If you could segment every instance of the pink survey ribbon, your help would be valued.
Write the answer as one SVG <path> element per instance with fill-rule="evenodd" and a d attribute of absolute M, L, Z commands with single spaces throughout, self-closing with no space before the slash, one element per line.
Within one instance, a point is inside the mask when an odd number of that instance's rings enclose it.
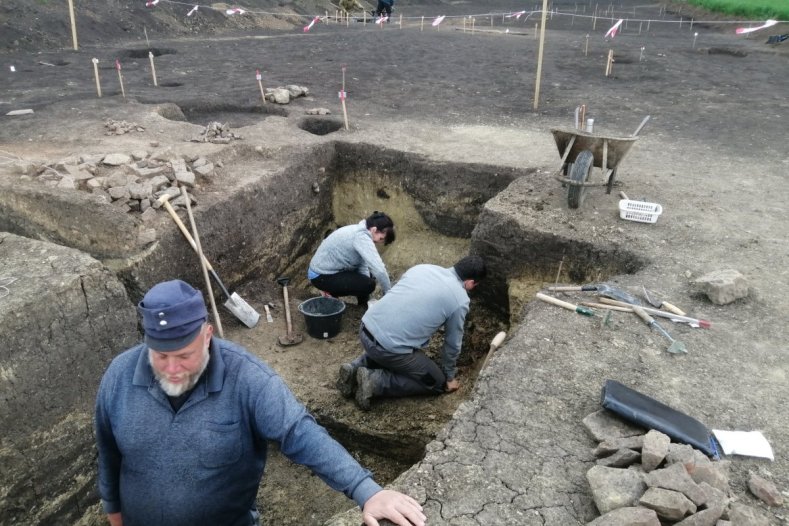
<path fill-rule="evenodd" d="M 155 6 L 159 3 L 160 0 L 148 0 L 146 3 L 146 7 L 150 7 Z"/>
<path fill-rule="evenodd" d="M 340 90 L 338 93 L 338 96 L 341 101 L 345 100 L 347 96 L 346 92 L 344 90 Z"/>
<path fill-rule="evenodd" d="M 766 21 L 763 25 L 757 27 L 747 28 L 737 28 L 735 32 L 738 34 L 743 34 L 753 32 L 770 27 L 777 24 L 779 21 L 770 19 Z"/>
<path fill-rule="evenodd" d="M 187 17 L 189 17 L 193 15 L 198 9 L 198 5 L 196 5 L 187 13 Z"/>
<path fill-rule="evenodd" d="M 261 79 L 262 81 L 262 76 L 259 69 L 256 69 L 256 80 L 260 81 Z"/>
<path fill-rule="evenodd" d="M 239 8 L 232 8 L 226 10 L 226 14 L 229 15 L 240 14 L 244 14 L 245 12 L 243 9 Z"/>
<path fill-rule="evenodd" d="M 116 70 L 121 71 L 121 62 L 120 64 L 119 59 L 116 58 L 115 61 L 115 66 Z"/>
<path fill-rule="evenodd" d="M 382 24 L 388 20 L 388 17 L 382 16 L 378 18 L 375 23 L 378 24 Z"/>
<path fill-rule="evenodd" d="M 319 21 L 320 17 L 316 16 L 317 17 L 314 17 L 312 21 L 306 26 L 303 29 L 304 32 L 308 32 L 314 25 L 315 23 Z"/>
<path fill-rule="evenodd" d="M 623 19 L 619 19 L 608 31 L 605 35 L 604 38 L 608 38 L 609 37 L 614 38 L 623 22 Z"/>
<path fill-rule="evenodd" d="M 514 17 L 515 19 L 519 19 L 520 17 L 526 13 L 525 9 L 524 11 L 520 11 L 516 13 L 512 13 L 508 15 L 506 15 L 507 18 L 511 18 Z"/>
<path fill-rule="evenodd" d="M 436 27 L 437 26 L 444 20 L 446 16 L 444 15 L 438 17 L 432 22 L 432 26 Z"/>

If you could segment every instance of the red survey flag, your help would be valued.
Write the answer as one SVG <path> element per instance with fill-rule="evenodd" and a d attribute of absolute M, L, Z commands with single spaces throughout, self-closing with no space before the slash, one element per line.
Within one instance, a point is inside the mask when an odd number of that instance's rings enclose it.
<path fill-rule="evenodd" d="M 604 38 L 608 38 L 609 37 L 614 38 L 623 22 L 623 19 L 619 19 L 608 31 L 605 35 Z"/>
<path fill-rule="evenodd" d="M 317 17 L 314 17 L 312 21 L 306 26 L 303 29 L 304 32 L 308 32 L 314 25 L 315 23 L 319 21 L 320 17 L 316 16 Z"/>
<path fill-rule="evenodd" d="M 779 21 L 770 19 L 766 21 L 763 25 L 757 27 L 747 28 L 736 28 L 736 34 L 743 34 L 753 32 L 770 27 L 777 24 Z"/>

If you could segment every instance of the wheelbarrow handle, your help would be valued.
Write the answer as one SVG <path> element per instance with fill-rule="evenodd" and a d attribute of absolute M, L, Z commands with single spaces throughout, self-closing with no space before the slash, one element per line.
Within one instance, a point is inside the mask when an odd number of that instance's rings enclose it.
<path fill-rule="evenodd" d="M 640 124 L 632 135 L 633 137 L 637 136 L 642 129 L 647 123 L 650 119 L 651 117 L 652 116 L 648 115 L 644 117 L 644 118 Z"/>

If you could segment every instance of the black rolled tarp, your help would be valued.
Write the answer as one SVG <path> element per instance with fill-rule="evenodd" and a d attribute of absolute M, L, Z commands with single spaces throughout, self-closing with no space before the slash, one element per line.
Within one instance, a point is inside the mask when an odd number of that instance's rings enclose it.
<path fill-rule="evenodd" d="M 647 429 L 654 429 L 668 435 L 673 441 L 688 444 L 715 459 L 719 459 L 719 452 L 715 441 L 709 429 L 696 419 L 678 411 L 648 396 L 629 388 L 614 380 L 607 380 L 602 390 L 602 406 L 628 421 L 639 425 Z"/>

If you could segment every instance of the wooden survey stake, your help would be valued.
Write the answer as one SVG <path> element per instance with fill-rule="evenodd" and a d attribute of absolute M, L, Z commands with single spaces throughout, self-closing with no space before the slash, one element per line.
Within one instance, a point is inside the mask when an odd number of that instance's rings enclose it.
<path fill-rule="evenodd" d="M 547 13 L 548 0 L 543 0 L 541 25 L 539 49 L 538 54 L 538 59 L 534 98 L 533 105 L 534 110 L 538 110 L 539 101 L 540 87 L 543 57 L 545 36 L 546 19 Z"/>
<path fill-rule="evenodd" d="M 149 54 L 148 54 L 151 67 L 152 75 L 154 86 L 158 87 L 158 84 L 156 72 L 154 61 L 154 56 L 153 52 L 149 51 Z"/>
<path fill-rule="evenodd" d="M 257 70 L 256 71 L 256 79 L 258 83 L 262 100 L 264 105 L 266 104 L 266 99 L 264 89 L 262 85 L 262 76 L 259 69 Z"/>
<path fill-rule="evenodd" d="M 347 95 L 345 89 L 345 78 L 346 66 L 342 66 L 342 88 L 338 95 L 341 101 L 342 109 L 343 111 L 344 125 L 347 132 L 349 129 L 349 121 L 347 111 L 346 103 L 346 99 Z"/>
<path fill-rule="evenodd" d="M 124 101 L 126 101 L 125 88 L 124 90 L 123 77 L 121 71 L 121 65 L 118 59 L 116 59 L 115 62 L 115 66 L 118 74 L 120 86 L 121 88 L 122 94 Z"/>
<path fill-rule="evenodd" d="M 96 57 L 92 59 L 95 80 L 97 92 L 98 97 L 101 98 L 102 96 L 98 66 L 99 61 Z"/>
<path fill-rule="evenodd" d="M 71 28 L 73 45 L 73 50 L 78 50 L 78 43 L 74 11 L 73 0 L 68 0 L 69 11 Z"/>

